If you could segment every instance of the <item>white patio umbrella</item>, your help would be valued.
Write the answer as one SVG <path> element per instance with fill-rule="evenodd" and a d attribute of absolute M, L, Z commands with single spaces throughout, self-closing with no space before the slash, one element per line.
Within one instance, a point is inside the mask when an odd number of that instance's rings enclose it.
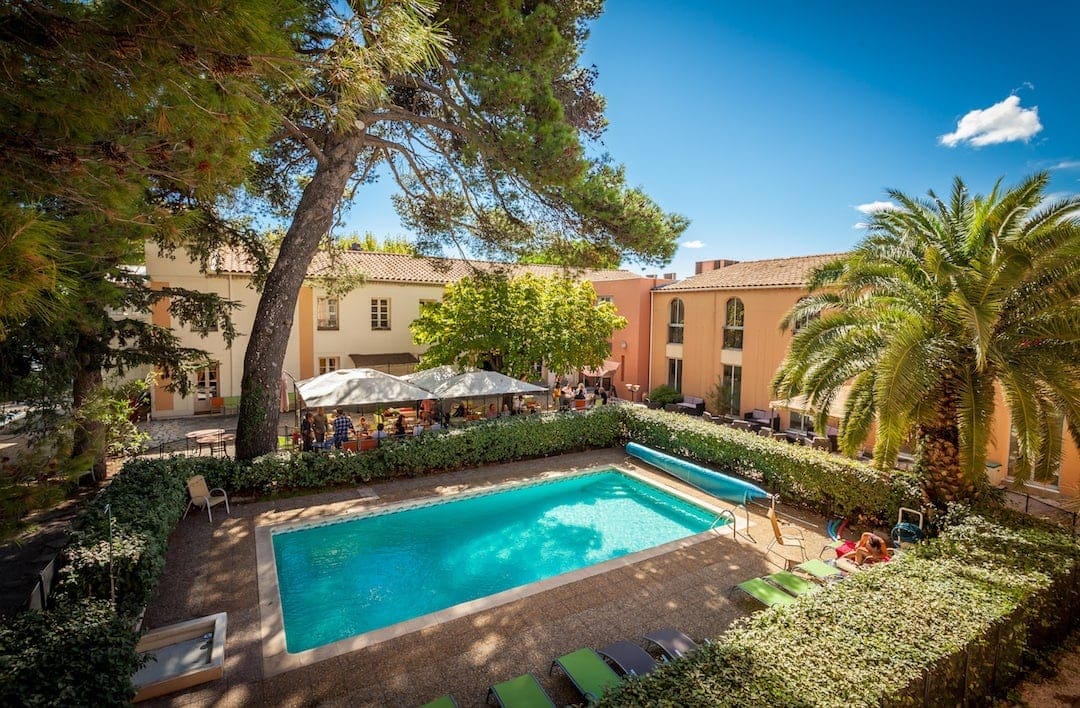
<path fill-rule="evenodd" d="M 410 402 L 437 398 L 432 393 L 390 374 L 368 368 L 342 369 L 298 382 L 297 391 L 307 407 L 358 406 Z"/>
<path fill-rule="evenodd" d="M 431 391 L 460 374 L 475 371 L 473 367 L 460 367 L 448 364 L 403 375 L 400 378 L 416 386 Z"/>
<path fill-rule="evenodd" d="M 477 398 L 510 394 L 540 393 L 547 392 L 546 388 L 527 383 L 493 371 L 471 371 L 454 376 L 431 390 L 439 399 L 468 398 Z"/>

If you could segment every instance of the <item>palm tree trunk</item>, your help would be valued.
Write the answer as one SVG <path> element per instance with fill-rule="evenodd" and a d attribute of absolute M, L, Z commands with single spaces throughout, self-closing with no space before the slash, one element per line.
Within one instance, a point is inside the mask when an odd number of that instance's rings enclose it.
<path fill-rule="evenodd" d="M 363 134 L 332 135 L 323 147 L 323 157 L 303 193 L 274 265 L 267 278 L 253 324 L 245 356 L 236 436 L 236 455 L 238 459 L 249 459 L 275 451 L 280 410 L 279 389 L 285 354 L 292 329 L 297 297 L 311 261 L 322 239 L 332 227 L 335 210 L 340 202 L 348 181 L 354 173 L 356 160 L 364 143 Z"/>
<path fill-rule="evenodd" d="M 917 458 L 916 471 L 921 477 L 924 496 L 932 505 L 943 508 L 950 502 L 960 499 L 973 499 L 977 493 L 976 485 L 964 474 L 959 455 L 959 433 L 957 425 L 957 397 L 947 378 L 935 405 L 933 420 L 917 427 Z"/>

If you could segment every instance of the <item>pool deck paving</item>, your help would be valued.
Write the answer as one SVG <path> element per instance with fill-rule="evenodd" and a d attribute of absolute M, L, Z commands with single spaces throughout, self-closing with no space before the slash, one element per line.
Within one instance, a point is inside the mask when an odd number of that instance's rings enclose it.
<path fill-rule="evenodd" d="M 698 640 L 719 635 L 736 619 L 761 608 L 741 593 L 730 594 L 733 584 L 779 570 L 777 555 L 764 552 L 772 533 L 762 507 L 750 506 L 752 540 L 726 532 L 712 534 L 704 541 L 334 657 L 272 675 L 264 671 L 263 640 L 256 558 L 255 526 L 306 517 L 315 510 L 350 510 L 420 497 L 450 496 L 460 491 L 567 470 L 609 464 L 646 469 L 642 463 L 633 464 L 621 450 L 604 450 L 428 476 L 389 481 L 321 494 L 245 503 L 238 499 L 228 516 L 217 506 L 214 524 L 194 512 L 181 522 L 171 536 L 164 574 L 145 616 L 145 628 L 154 628 L 222 611 L 228 612 L 225 672 L 223 679 L 155 700 L 149 705 L 282 706 L 416 706 L 450 692 L 462 707 L 483 705 L 488 685 L 532 672 L 558 705 L 582 701 L 565 675 L 548 676 L 551 659 L 582 647 L 600 648 L 623 638 L 644 646 L 643 634 L 660 628 L 676 627 Z M 802 527 L 808 556 L 814 557 L 827 541 L 822 519 L 780 507 L 781 517 Z M 668 485 L 709 503 L 717 501 L 666 475 L 649 471 Z"/>

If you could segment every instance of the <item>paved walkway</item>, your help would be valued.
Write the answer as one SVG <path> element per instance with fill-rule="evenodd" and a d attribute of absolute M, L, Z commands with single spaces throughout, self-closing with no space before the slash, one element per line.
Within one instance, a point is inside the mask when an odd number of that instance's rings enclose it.
<path fill-rule="evenodd" d="M 718 636 L 733 620 L 757 609 L 745 596 L 728 597 L 732 584 L 777 570 L 766 558 L 765 547 L 772 535 L 766 518 L 752 509 L 751 532 L 757 541 L 721 534 L 698 543 L 342 655 L 271 676 L 264 669 L 256 559 L 256 526 L 316 505 L 343 503 L 365 506 L 425 496 L 450 494 L 464 489 L 599 464 L 623 464 L 628 460 L 620 450 L 606 450 L 410 479 L 400 479 L 332 493 L 235 505 L 230 516 L 216 516 L 212 526 L 203 515 L 191 515 L 180 523 L 170 540 L 164 575 L 146 615 L 146 627 L 157 627 L 222 611 L 228 612 L 225 678 L 158 700 L 158 705 L 416 706 L 450 691 L 463 707 L 482 705 L 488 685 L 528 672 L 534 673 L 558 705 L 581 702 L 566 677 L 547 675 L 552 658 L 584 646 L 601 647 L 623 638 L 640 643 L 646 632 L 674 625 L 697 639 Z M 824 519 L 802 523 L 811 557 L 824 545 Z M 700 498 L 697 491 L 666 477 L 664 482 Z M 378 502 L 366 498 L 371 491 L 378 495 Z"/>
<path fill-rule="evenodd" d="M 138 429 L 151 435 L 151 440 L 148 444 L 148 451 L 152 452 L 161 445 L 184 441 L 187 433 L 197 430 L 215 428 L 223 429 L 227 432 L 235 432 L 237 421 L 237 414 L 217 414 L 213 415 L 203 415 L 145 421 L 138 423 Z"/>

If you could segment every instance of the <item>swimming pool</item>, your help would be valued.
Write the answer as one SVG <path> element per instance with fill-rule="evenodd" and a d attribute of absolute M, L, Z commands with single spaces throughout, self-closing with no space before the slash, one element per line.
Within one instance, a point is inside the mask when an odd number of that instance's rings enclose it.
<path fill-rule="evenodd" d="M 390 626 L 491 595 L 699 534 L 712 527 L 717 513 L 691 503 L 639 479 L 612 469 L 469 495 L 462 498 L 273 531 L 271 535 L 287 652 L 297 653 Z"/>

